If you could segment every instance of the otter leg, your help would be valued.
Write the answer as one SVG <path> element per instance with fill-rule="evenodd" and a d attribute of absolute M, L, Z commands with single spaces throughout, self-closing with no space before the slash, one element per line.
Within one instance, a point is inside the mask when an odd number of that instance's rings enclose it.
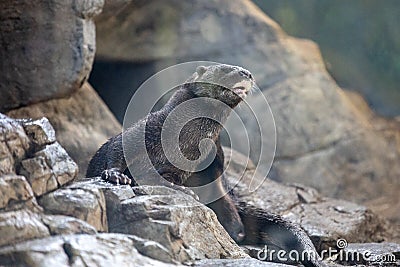
<path fill-rule="evenodd" d="M 239 242 L 244 239 L 245 235 L 244 227 L 235 204 L 224 183 L 225 178 L 223 174 L 224 156 L 222 148 L 218 139 L 216 143 L 217 149 L 217 153 L 212 163 L 205 169 L 199 172 L 193 173 L 186 181 L 185 185 L 193 187 L 193 189 L 199 195 L 201 203 L 208 202 L 208 199 L 215 199 L 215 196 L 221 196 L 220 198 L 210 203 L 204 203 L 215 212 L 219 221 L 231 237 L 237 242 Z M 210 188 L 206 190 L 201 189 L 202 186 L 210 183 L 214 181 L 214 185 Z"/>
<path fill-rule="evenodd" d="M 102 179 L 120 185 L 132 184 L 132 180 L 128 176 L 123 173 L 127 167 L 127 166 L 123 152 L 122 143 L 122 135 L 120 134 L 108 140 L 107 150 L 105 156 L 107 157 L 106 162 L 106 169 L 102 171 L 101 176 Z"/>

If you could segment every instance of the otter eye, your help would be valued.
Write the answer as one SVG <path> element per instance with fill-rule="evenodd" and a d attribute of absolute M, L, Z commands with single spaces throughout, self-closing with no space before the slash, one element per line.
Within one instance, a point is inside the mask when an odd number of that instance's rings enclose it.
<path fill-rule="evenodd" d="M 252 73 L 250 73 L 246 71 L 243 70 L 239 71 L 239 74 L 242 76 L 252 79 L 253 78 L 251 74 Z"/>

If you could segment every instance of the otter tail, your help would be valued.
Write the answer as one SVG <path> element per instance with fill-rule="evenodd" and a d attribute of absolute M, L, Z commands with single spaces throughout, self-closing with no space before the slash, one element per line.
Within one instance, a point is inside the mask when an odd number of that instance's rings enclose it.
<path fill-rule="evenodd" d="M 317 252 L 315 247 L 306 232 L 298 225 L 284 219 L 278 215 L 268 213 L 265 211 L 258 208 L 248 206 L 244 207 L 239 206 L 239 213 L 246 230 L 246 237 L 243 243 L 248 244 L 267 245 L 271 245 L 276 248 L 281 249 L 287 252 L 293 251 L 297 251 L 297 255 L 300 255 L 299 260 L 305 267 L 323 267 L 327 266 L 322 260 Z M 268 259 L 273 261 L 275 259 Z"/>

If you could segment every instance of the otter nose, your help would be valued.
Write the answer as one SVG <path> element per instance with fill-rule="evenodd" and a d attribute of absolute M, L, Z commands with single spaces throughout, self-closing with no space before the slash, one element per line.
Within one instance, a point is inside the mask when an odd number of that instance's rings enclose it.
<path fill-rule="evenodd" d="M 250 79 L 253 79 L 252 75 L 249 71 L 245 70 L 240 70 L 239 73 L 240 75 Z"/>

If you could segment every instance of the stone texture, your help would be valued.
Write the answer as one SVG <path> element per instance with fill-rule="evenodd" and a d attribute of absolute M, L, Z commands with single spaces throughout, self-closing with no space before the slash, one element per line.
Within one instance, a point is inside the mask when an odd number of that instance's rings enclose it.
<path fill-rule="evenodd" d="M 65 234 L 82 233 L 88 233 L 92 234 L 96 233 L 94 228 L 82 221 L 71 217 L 61 216 L 49 216 L 38 212 L 34 212 L 28 209 L 23 209 L 21 210 L 2 212 L 0 214 L 0 236 L 3 236 L 0 240 L 0 246 L 10 245 L 18 243 L 23 241 L 45 237 L 51 235 Z"/>
<path fill-rule="evenodd" d="M 370 205 L 379 213 L 383 205 L 390 206 L 397 205 L 400 171 L 400 146 L 399 131 L 398 122 L 389 120 L 384 121 L 373 114 L 362 99 L 355 100 L 346 92 L 339 88 L 327 72 L 317 46 L 312 41 L 293 38 L 285 34 L 278 25 L 263 13 L 250 1 L 231 1 L 227 0 L 201 1 L 156 0 L 145 2 L 132 2 L 113 16 L 100 17 L 97 25 L 98 33 L 98 57 L 104 60 L 138 63 L 147 62 L 154 62 L 152 72 L 162 66 L 194 60 L 207 60 L 244 66 L 252 72 L 270 105 L 274 116 L 277 133 L 276 157 L 270 175 L 273 179 L 285 182 L 302 183 L 316 188 L 327 196 L 365 203 L 384 203 L 380 205 Z M 247 99 L 256 113 L 265 110 L 265 103 L 259 95 L 254 94 Z M 243 116 L 244 123 L 248 128 L 249 140 L 260 140 L 259 135 L 250 117 Z M 231 134 L 240 136 L 237 125 L 227 124 Z M 262 159 L 259 166 L 265 170 L 269 170 L 269 161 Z M 398 215 L 388 211 L 384 214 L 398 221 Z M 251 158 L 255 159 L 259 152 L 259 148 L 252 150 Z M 261 138 L 268 143 L 272 136 L 266 135 Z"/>
<path fill-rule="evenodd" d="M 117 234 L 100 234 L 96 235 L 80 235 L 58 236 L 39 239 L 18 244 L 14 246 L 5 247 L 0 249 L 0 262 L 7 266 L 30 266 L 34 267 L 45 266 L 131 266 L 176 266 L 178 265 L 164 263 L 141 255 L 135 248 L 132 239 L 128 236 Z"/>
<path fill-rule="evenodd" d="M 52 126 L 47 118 L 43 117 L 43 118 L 36 120 L 27 120 L 22 123 L 24 129 L 26 133 L 34 144 L 39 147 L 50 144 L 54 143 L 56 140 L 55 132 Z"/>
<path fill-rule="evenodd" d="M 56 142 L 46 146 L 41 150 L 35 153 L 32 158 L 24 159 L 21 163 L 20 173 L 26 176 L 36 196 L 40 196 L 61 186 L 73 180 L 77 174 L 78 170 L 76 163 L 72 160 L 64 149 Z"/>
<path fill-rule="evenodd" d="M 0 112 L 45 100 L 67 96 L 79 88 L 87 78 L 91 69 L 95 51 L 95 26 L 92 18 L 101 12 L 104 0 L 76 1 L 45 0 L 33 3 L 14 0 L 0 3 L 0 17 L 2 32 L 2 37 L 0 43 L 0 57 L 2 61 L 0 75 Z"/>
<path fill-rule="evenodd" d="M 56 214 L 60 214 L 77 218 L 84 221 L 93 226 L 96 230 L 105 232 L 108 230 L 105 201 L 103 193 L 95 187 L 91 188 L 92 189 L 75 187 L 72 188 L 66 187 L 47 194 L 43 196 L 38 200 L 39 204 L 43 207 L 46 213 Z"/>
<path fill-rule="evenodd" d="M 337 257 L 335 262 L 339 263 L 346 266 L 363 265 L 371 266 L 375 265 L 380 266 L 400 266 L 400 244 L 392 243 L 385 243 L 351 243 L 341 251 L 342 255 Z"/>
<path fill-rule="evenodd" d="M 33 191 L 36 197 L 53 190 L 73 180 L 77 174 L 78 170 L 76 163 L 72 160 L 64 149 L 56 142 L 54 130 L 49 122 L 45 117 L 38 120 L 23 119 L 25 120 L 14 120 L 2 114 L 0 114 L 0 177 L 7 174 L 12 175 L 2 177 L 2 186 L 1 190 L 3 197 L 1 205 L 6 205 L 12 198 L 16 201 L 30 199 L 29 194 Z M 32 189 L 27 188 L 26 181 L 28 181 Z M 18 174 L 22 175 L 26 178 L 17 177 Z"/>
<path fill-rule="evenodd" d="M 257 266 L 264 267 L 262 266 L 269 267 L 285 267 L 294 266 L 292 265 L 281 264 L 279 263 L 265 262 L 254 259 L 238 259 L 234 260 L 228 259 L 205 259 L 207 260 L 203 260 L 195 261 L 192 266 L 205 267 L 219 266 L 226 267 L 237 267 L 241 266 L 254 267 L 259 267 Z"/>
<path fill-rule="evenodd" d="M 39 119 L 45 116 L 50 121 L 56 131 L 56 136 L 58 141 L 67 151 L 74 161 L 78 164 L 80 176 L 84 176 L 89 160 L 101 145 L 110 137 L 120 132 L 121 127 L 104 103 L 89 84 L 85 83 L 82 88 L 72 94 L 70 98 L 58 99 L 51 100 L 10 111 L 6 114 L 14 118 L 30 118 Z"/>
<path fill-rule="evenodd" d="M 24 176 L 12 175 L 5 175 L 0 177 L 0 210 L 12 204 L 29 200 L 34 198 L 34 195 L 32 189 L 29 184 L 26 180 Z"/>
<path fill-rule="evenodd" d="M 11 174 L 15 173 L 16 166 L 26 155 L 28 149 L 29 151 L 30 142 L 22 126 L 16 121 L 0 113 L 0 175 Z"/>
<path fill-rule="evenodd" d="M 246 209 L 258 208 L 268 213 L 279 214 L 284 218 L 292 222 L 297 223 L 308 233 L 318 251 L 330 247 L 334 247 L 338 238 L 344 238 L 352 242 L 370 242 L 386 240 L 390 238 L 387 227 L 387 223 L 365 207 L 345 201 L 322 197 L 315 189 L 309 188 L 298 184 L 286 185 L 280 184 L 270 179 L 261 177 L 254 172 L 255 166 L 251 163 L 247 165 L 240 153 L 224 148 L 227 168 L 226 172 L 226 176 L 231 186 L 236 185 L 233 190 L 239 206 L 246 212 Z M 255 182 L 261 184 L 259 188 L 254 192 L 250 192 L 250 182 Z M 252 225 L 244 226 L 250 228 L 255 227 Z"/>
<path fill-rule="evenodd" d="M 157 249 L 163 248 L 163 254 L 158 253 L 161 261 L 169 257 L 170 262 L 176 261 L 181 262 L 198 259 L 209 258 L 235 258 L 246 257 L 245 253 L 238 247 L 219 223 L 214 213 L 210 209 L 196 201 L 193 197 L 167 187 L 159 186 L 144 186 L 136 187 L 111 185 L 96 178 L 76 183 L 70 186 L 76 188 L 97 188 L 103 192 L 105 197 L 107 210 L 108 228 L 109 232 L 129 234 L 157 243 Z M 140 246 L 136 248 L 141 252 Z"/>

